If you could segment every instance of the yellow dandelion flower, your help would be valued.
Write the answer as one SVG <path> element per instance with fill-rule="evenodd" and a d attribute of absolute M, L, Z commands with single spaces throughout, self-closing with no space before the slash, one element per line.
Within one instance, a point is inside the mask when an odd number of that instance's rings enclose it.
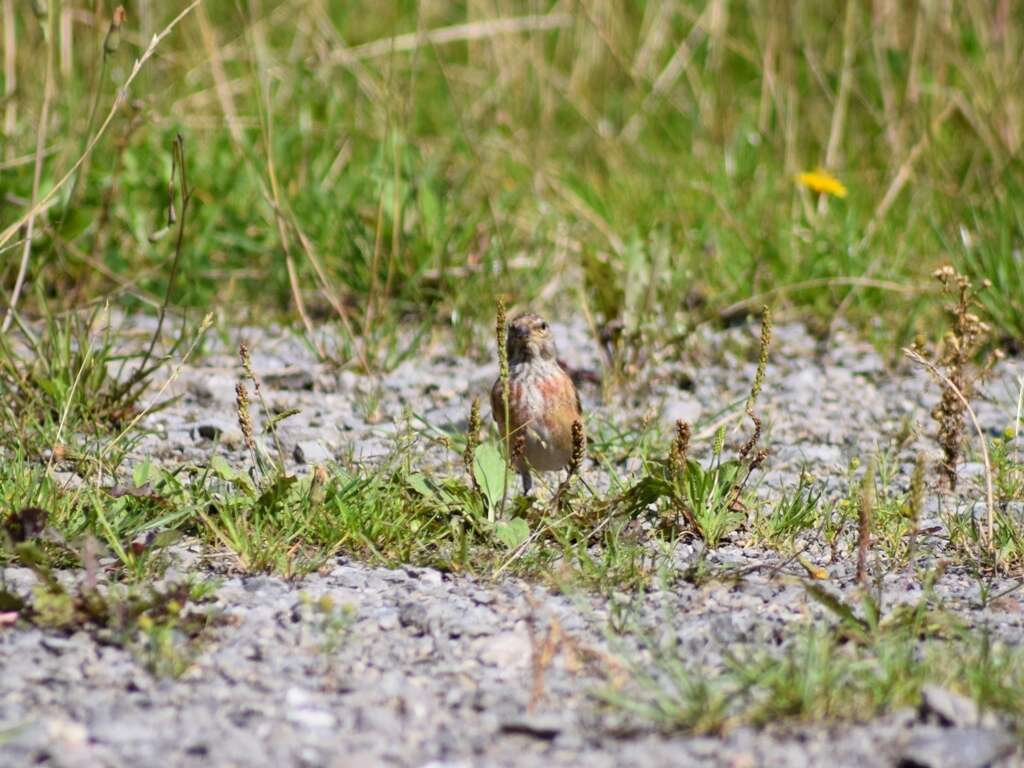
<path fill-rule="evenodd" d="M 827 194 L 840 198 L 846 198 L 848 191 L 846 186 L 834 176 L 826 171 L 820 169 L 810 172 L 805 172 L 798 175 L 797 180 L 801 185 L 815 192 Z"/>

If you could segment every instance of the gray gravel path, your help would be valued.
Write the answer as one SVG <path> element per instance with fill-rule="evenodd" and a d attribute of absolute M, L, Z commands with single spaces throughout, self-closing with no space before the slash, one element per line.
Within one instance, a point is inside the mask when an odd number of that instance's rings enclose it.
<path fill-rule="evenodd" d="M 343 559 L 295 583 L 265 576 L 225 577 L 215 598 L 228 621 L 211 631 L 197 659 L 179 680 L 153 678 L 130 653 L 79 633 L 66 637 L 33 629 L 0 629 L 0 766 L 571 766 L 755 766 L 1024 765 L 1004 730 L 964 721 L 941 726 L 910 710 L 855 725 L 739 729 L 717 738 L 660 734 L 601 703 L 594 693 L 615 679 L 618 660 L 640 652 L 635 639 L 678 642 L 696 661 L 714 665 L 732 647 L 752 643 L 777 646 L 794 625 L 821 611 L 809 601 L 794 572 L 774 553 L 751 550 L 737 540 L 708 555 L 710 564 L 779 566 L 754 569 L 743 581 L 677 585 L 634 598 L 630 615 L 640 634 L 617 635 L 608 628 L 618 614 L 616 603 L 590 595 L 569 596 L 511 579 L 493 583 L 421 569 L 379 569 Z M 801 470 L 813 472 L 833 494 L 845 491 L 844 471 L 850 459 L 883 448 L 910 424 L 923 432 L 893 452 L 897 482 L 906 483 L 916 451 L 931 450 L 929 413 L 938 391 L 923 373 L 901 365 L 889 370 L 870 346 L 841 336 L 823 345 L 798 326 L 779 327 L 762 403 L 770 454 L 760 491 L 769 495 L 794 484 Z M 461 429 L 470 397 L 487 391 L 495 366 L 454 359 L 439 343 L 398 367 L 377 386 L 355 375 L 318 366 L 294 338 L 251 331 L 254 365 L 275 408 L 302 408 L 281 430 L 292 469 L 329 458 L 379 461 L 404 423 Z M 619 396 L 602 406 L 596 386 L 583 389 L 590 419 L 628 425 L 647 417 L 658 423 L 709 417 L 746 393 L 754 370 L 755 327 L 710 333 L 688 364 L 653 361 L 643 395 Z M 213 354 L 184 371 L 174 385 L 182 399 L 149 421 L 155 432 L 136 452 L 166 462 L 206 461 L 213 450 L 243 461 L 233 414 L 236 367 L 232 354 Z M 953 567 L 937 589 L 969 622 L 1018 643 L 1024 625 L 1024 605 L 1015 594 L 981 611 L 976 581 Z M 977 407 L 984 428 L 998 434 L 1011 424 L 1024 363 L 1018 360 L 1000 364 Z M 557 326 L 563 356 L 573 366 L 596 368 L 598 362 L 584 328 Z M 537 696 L 534 668 L 541 644 L 555 626 L 566 639 L 543 677 L 543 695 Z M 885 582 L 885 602 L 912 600 L 920 593 L 916 580 L 893 573 Z M 457 458 L 422 439 L 422 462 L 456 470 Z M 345 620 L 335 631 L 324 627 L 315 606 L 325 594 Z M 851 563 L 828 565 L 833 587 L 852 591 Z M 31 589 L 31 573 L 9 567 L 3 575 L 15 589 Z M 700 547 L 690 542 L 674 553 L 681 568 L 694 561 Z M 965 506 L 981 498 L 968 478 Z M 807 551 L 818 562 L 828 561 L 821 546 Z M 979 472 L 968 463 L 965 478 Z"/>

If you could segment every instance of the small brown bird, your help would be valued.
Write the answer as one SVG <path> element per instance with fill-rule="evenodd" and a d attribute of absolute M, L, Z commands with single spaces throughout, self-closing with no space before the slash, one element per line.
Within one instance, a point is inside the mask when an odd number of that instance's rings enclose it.
<path fill-rule="evenodd" d="M 571 378 L 558 362 L 554 342 L 548 323 L 533 313 L 517 317 L 509 323 L 506 344 L 509 366 L 509 428 L 506 433 L 506 412 L 502 382 L 500 378 L 494 383 L 491 394 L 492 412 L 501 434 L 509 439 L 508 449 L 522 480 L 525 493 L 529 493 L 532 486 L 530 470 L 557 471 L 569 465 L 573 450 L 572 424 L 583 417 L 580 398 Z"/>

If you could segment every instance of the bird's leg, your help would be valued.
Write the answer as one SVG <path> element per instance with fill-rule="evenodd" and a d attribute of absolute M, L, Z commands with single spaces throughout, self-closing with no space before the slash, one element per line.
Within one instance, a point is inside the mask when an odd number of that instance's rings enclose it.
<path fill-rule="evenodd" d="M 523 490 L 524 495 L 529 495 L 532 488 L 532 478 L 529 469 L 524 467 L 520 471 L 520 476 L 522 480 Z"/>

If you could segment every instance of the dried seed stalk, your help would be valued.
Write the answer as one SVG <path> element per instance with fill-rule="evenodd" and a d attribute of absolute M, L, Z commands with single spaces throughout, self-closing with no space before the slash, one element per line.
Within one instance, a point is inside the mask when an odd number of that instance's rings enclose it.
<path fill-rule="evenodd" d="M 910 531 L 908 545 L 908 561 L 912 564 L 916 553 L 917 535 L 924 504 L 925 476 L 927 462 L 924 452 L 917 455 L 911 479 L 910 494 L 908 499 Z"/>
<path fill-rule="evenodd" d="M 253 426 L 249 406 L 249 399 L 247 390 L 244 381 L 238 381 L 235 386 L 236 396 L 236 409 L 239 425 L 243 435 L 244 443 L 248 449 L 255 451 L 255 443 L 253 433 Z"/>
<path fill-rule="evenodd" d="M 760 439 L 762 431 L 762 423 L 760 418 L 752 411 L 748 411 L 748 415 L 754 425 L 754 430 L 750 437 L 741 448 L 739 452 L 739 457 L 741 461 L 746 460 L 754 451 Z"/>
<path fill-rule="evenodd" d="M 756 456 L 755 450 L 759 442 L 762 431 L 762 422 L 753 409 L 761 392 L 768 362 L 768 357 L 772 334 L 772 322 L 771 311 L 767 305 L 763 305 L 757 369 L 745 407 L 746 413 L 753 423 L 754 430 L 750 437 L 743 445 L 738 453 L 740 461 L 745 461 L 752 455 Z"/>
<path fill-rule="evenodd" d="M 956 466 L 961 454 L 962 438 L 965 425 L 966 402 L 971 398 L 977 376 L 971 369 L 971 361 L 991 329 L 970 310 L 974 303 L 972 282 L 947 264 L 932 274 L 942 285 L 945 292 L 956 297 L 956 303 L 946 309 L 952 318 L 952 327 L 945 337 L 940 362 L 946 370 L 947 383 L 943 388 L 942 399 L 931 415 L 939 424 L 938 438 L 944 457 L 938 469 L 952 491 L 956 489 Z"/>
<path fill-rule="evenodd" d="M 278 470 L 284 473 L 285 461 L 284 450 L 279 438 L 276 426 L 278 422 L 295 412 L 281 414 L 277 417 L 273 416 L 266 401 L 263 396 L 259 380 L 254 371 L 252 364 L 250 351 L 245 342 L 239 342 L 239 357 L 245 375 L 243 381 L 247 379 L 252 382 L 255 394 L 263 411 L 264 425 L 264 432 L 269 432 L 273 439 L 278 457 Z"/>
<path fill-rule="evenodd" d="M 746 412 L 751 415 L 762 388 L 768 362 L 768 358 L 772 335 L 772 321 L 771 310 L 767 305 L 763 305 L 759 349 L 758 365 L 746 405 Z"/>
<path fill-rule="evenodd" d="M 585 458 L 586 450 L 586 440 L 583 423 L 578 419 L 572 423 L 571 431 L 572 439 L 572 452 L 568 469 L 570 477 L 578 474 Z"/>
<path fill-rule="evenodd" d="M 463 453 L 463 463 L 473 488 L 479 493 L 480 490 L 474 470 L 475 452 L 479 442 L 479 433 L 481 424 L 479 400 L 474 398 L 471 405 L 465 449 Z"/>
<path fill-rule="evenodd" d="M 871 457 L 861 482 L 860 492 L 858 500 L 858 548 L 856 578 L 857 582 L 863 584 L 867 582 L 867 558 L 870 546 L 871 530 L 874 511 L 875 497 L 875 457 Z"/>
<path fill-rule="evenodd" d="M 679 474 L 685 470 L 691 436 L 691 426 L 685 421 L 679 418 L 676 422 L 676 429 L 669 457 L 669 463 L 674 473 Z"/>

